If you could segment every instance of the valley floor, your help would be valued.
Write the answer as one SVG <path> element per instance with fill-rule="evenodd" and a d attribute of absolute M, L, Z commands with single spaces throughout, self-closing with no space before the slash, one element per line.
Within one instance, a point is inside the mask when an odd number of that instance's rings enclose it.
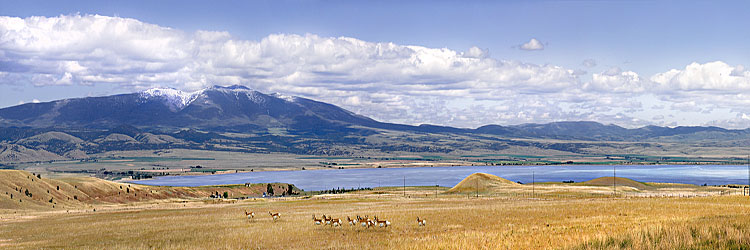
<path fill-rule="evenodd" d="M 750 198 L 738 195 L 678 198 L 626 198 L 555 196 L 526 197 L 522 196 L 468 197 L 464 194 L 435 194 L 433 188 L 410 187 L 404 197 L 400 188 L 388 188 L 344 194 L 281 199 L 264 199 L 224 202 L 199 200 L 165 201 L 134 205 L 95 206 L 78 210 L 60 211 L 5 210 L 0 213 L 0 249 L 73 248 L 96 249 L 152 248 L 165 249 L 491 249 L 608 248 L 750 248 Z M 320 217 L 324 214 L 346 220 L 346 216 L 367 215 L 389 220 L 393 224 L 386 228 L 365 228 L 346 224 L 341 227 L 315 226 L 311 216 Z M 274 223 L 268 211 L 281 213 L 281 218 Z M 417 225 L 416 216 L 427 219 L 427 225 L 422 227 Z M 243 211 L 255 211 L 255 219 L 247 219 Z"/>

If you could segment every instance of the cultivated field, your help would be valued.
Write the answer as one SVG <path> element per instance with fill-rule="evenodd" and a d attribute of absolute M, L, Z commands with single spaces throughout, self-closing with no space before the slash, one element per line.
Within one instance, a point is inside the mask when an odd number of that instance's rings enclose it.
<path fill-rule="evenodd" d="M 750 199 L 739 195 L 680 198 L 580 198 L 550 195 L 537 197 L 509 196 L 469 198 L 463 194 L 445 194 L 442 189 L 436 197 L 434 188 L 409 187 L 404 198 L 402 188 L 385 188 L 366 192 L 295 198 L 234 201 L 197 200 L 100 207 L 95 213 L 92 209 L 61 211 L 6 210 L 0 217 L 0 249 L 29 248 L 69 248 L 100 249 L 104 248 L 213 249 L 479 249 L 508 248 L 516 249 L 575 248 L 734 248 L 750 246 Z M 365 228 L 346 224 L 342 227 L 316 226 L 312 220 L 313 213 L 319 218 L 324 214 L 346 220 L 346 216 L 367 215 L 389 220 L 392 224 L 387 228 Z M 281 218 L 274 223 L 269 215 L 269 211 L 281 213 Z M 256 212 L 256 217 L 249 221 L 243 213 L 247 210 Z M 417 225 L 416 216 L 428 219 L 424 228 Z"/>

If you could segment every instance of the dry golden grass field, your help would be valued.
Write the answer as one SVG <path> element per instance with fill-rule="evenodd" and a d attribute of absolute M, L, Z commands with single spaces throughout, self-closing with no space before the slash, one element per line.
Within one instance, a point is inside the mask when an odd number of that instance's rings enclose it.
<path fill-rule="evenodd" d="M 660 198 L 557 195 L 553 192 L 541 193 L 532 197 L 525 195 L 495 195 L 479 192 L 479 198 L 463 193 L 448 193 L 446 188 L 436 190 L 432 187 L 409 187 L 404 198 L 402 188 L 385 188 L 372 191 L 337 195 L 320 195 L 309 197 L 246 200 L 239 201 L 188 199 L 155 200 L 121 204 L 91 204 L 68 210 L 14 209 L 0 210 L 0 249 L 142 249 L 146 248 L 167 249 L 567 249 L 686 249 L 747 249 L 750 245 L 750 198 L 738 195 Z M 366 228 L 345 224 L 341 227 L 321 226 L 313 224 L 312 215 L 320 218 L 324 214 L 346 221 L 346 216 L 367 215 L 390 221 L 392 226 L 385 228 Z M 281 213 L 281 218 L 274 223 L 268 211 Z M 427 225 L 420 227 L 416 221 L 417 216 L 427 219 Z M 256 212 L 255 219 L 249 219 L 243 213 L 247 210 Z"/>

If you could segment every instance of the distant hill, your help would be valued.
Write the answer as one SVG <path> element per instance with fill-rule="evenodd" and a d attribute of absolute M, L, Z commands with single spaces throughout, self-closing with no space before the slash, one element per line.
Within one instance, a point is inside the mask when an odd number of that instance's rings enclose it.
<path fill-rule="evenodd" d="M 448 191 L 450 193 L 473 192 L 477 191 L 481 192 L 485 192 L 497 189 L 498 188 L 513 186 L 520 186 L 520 184 L 516 183 L 500 177 L 494 175 L 483 173 L 475 173 L 468 176 Z"/>
<path fill-rule="evenodd" d="M 585 185 L 600 186 L 625 186 L 635 188 L 641 190 L 651 189 L 653 188 L 644 183 L 636 181 L 631 179 L 619 177 L 613 178 L 615 177 L 602 177 L 594 179 L 587 181 L 581 183 Z"/>

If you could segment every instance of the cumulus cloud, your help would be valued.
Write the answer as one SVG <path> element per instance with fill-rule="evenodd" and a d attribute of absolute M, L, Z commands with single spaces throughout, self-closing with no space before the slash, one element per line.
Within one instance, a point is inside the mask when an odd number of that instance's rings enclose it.
<path fill-rule="evenodd" d="M 721 61 L 716 61 L 703 64 L 695 62 L 688 65 L 683 69 L 673 69 L 666 72 L 656 74 L 650 78 L 659 88 L 669 91 L 677 90 L 682 91 L 710 91 L 735 92 L 738 90 L 746 90 L 750 89 L 750 71 L 745 70 L 744 66 L 740 65 L 733 67 Z"/>
<path fill-rule="evenodd" d="M 534 38 L 531 38 L 531 40 L 525 43 L 520 45 L 519 48 L 522 50 L 542 50 L 544 49 L 544 45 L 538 40 Z"/>
<path fill-rule="evenodd" d="M 673 69 L 653 75 L 650 79 L 651 88 L 657 93 L 660 99 L 670 104 L 671 109 L 675 110 L 707 113 L 717 109 L 725 109 L 736 114 L 750 113 L 750 72 L 741 65 L 733 66 L 721 61 L 702 63 L 692 62 L 682 69 Z M 740 123 L 726 123 L 731 125 Z"/>
<path fill-rule="evenodd" d="M 623 71 L 619 68 L 613 67 L 604 72 L 592 74 L 592 81 L 585 84 L 584 88 L 597 91 L 608 92 L 618 92 L 637 93 L 645 91 L 645 88 L 638 74 L 632 71 Z"/>

